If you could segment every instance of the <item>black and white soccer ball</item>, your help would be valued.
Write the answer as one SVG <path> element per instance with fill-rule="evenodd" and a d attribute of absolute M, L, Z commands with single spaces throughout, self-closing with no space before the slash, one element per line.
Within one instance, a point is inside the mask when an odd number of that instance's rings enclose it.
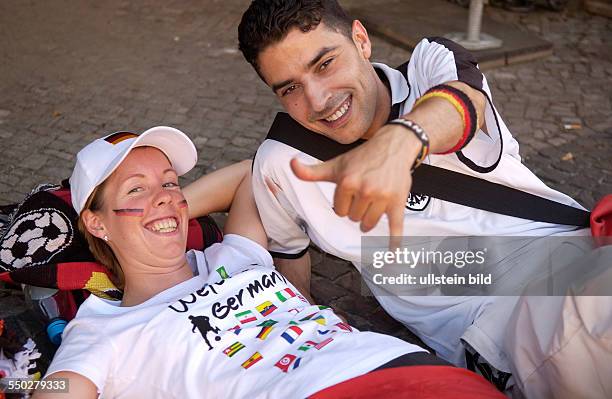
<path fill-rule="evenodd" d="M 53 257 L 71 244 L 74 235 L 72 225 L 69 218 L 61 211 L 51 208 L 43 208 L 17 215 L 0 241 L 0 265 L 9 270 L 19 269 L 23 267 L 49 263 Z"/>

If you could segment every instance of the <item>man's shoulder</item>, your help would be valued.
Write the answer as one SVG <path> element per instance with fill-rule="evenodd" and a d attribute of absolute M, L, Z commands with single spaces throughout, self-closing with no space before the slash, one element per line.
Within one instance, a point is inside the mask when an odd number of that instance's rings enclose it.
<path fill-rule="evenodd" d="M 284 143 L 271 139 L 265 139 L 260 145 L 255 155 L 254 162 L 254 168 L 276 168 L 280 167 L 289 169 L 290 167 L 289 163 L 291 159 L 297 156 L 308 156 L 301 151 Z"/>

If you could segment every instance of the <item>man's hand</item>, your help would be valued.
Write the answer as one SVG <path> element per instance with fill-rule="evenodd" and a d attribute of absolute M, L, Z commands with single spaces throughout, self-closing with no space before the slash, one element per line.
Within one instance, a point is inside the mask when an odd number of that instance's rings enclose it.
<path fill-rule="evenodd" d="M 403 233 L 404 208 L 412 183 L 410 170 L 421 148 L 421 144 L 417 138 L 400 125 L 386 125 L 379 130 L 376 135 L 358 147 L 326 162 L 316 165 L 303 165 L 296 158 L 291 161 L 292 170 L 298 178 L 308 181 L 329 181 L 337 184 L 334 197 L 334 212 L 340 216 L 347 216 L 352 220 L 361 222 L 361 230 L 366 232 L 375 227 L 383 213 L 387 213 L 391 237 L 401 237 Z"/>

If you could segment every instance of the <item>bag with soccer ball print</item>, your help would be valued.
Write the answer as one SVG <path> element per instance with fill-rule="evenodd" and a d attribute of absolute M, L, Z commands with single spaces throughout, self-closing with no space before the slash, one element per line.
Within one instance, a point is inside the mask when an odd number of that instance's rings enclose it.
<path fill-rule="evenodd" d="M 3 216 L 4 224 L 0 223 L 0 281 L 65 290 L 86 290 L 105 299 L 121 299 L 122 293 L 113 283 L 113 277 L 104 266 L 96 262 L 83 235 L 78 231 L 77 224 L 78 216 L 72 206 L 69 186 L 66 179 L 61 185 L 41 185 L 34 190 L 19 204 L 0 206 L 0 216 Z M 212 218 L 206 216 L 189 221 L 187 248 L 202 250 L 212 244 L 222 240 L 222 233 Z"/>

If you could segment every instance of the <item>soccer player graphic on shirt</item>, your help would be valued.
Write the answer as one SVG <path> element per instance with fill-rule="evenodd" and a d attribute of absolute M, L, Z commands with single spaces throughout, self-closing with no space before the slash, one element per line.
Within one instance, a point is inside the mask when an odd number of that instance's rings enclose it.
<path fill-rule="evenodd" d="M 211 325 L 209 317 L 205 316 L 191 316 L 190 314 L 189 319 L 193 323 L 192 333 L 194 333 L 197 327 L 209 348 L 209 350 L 213 349 L 213 348 L 209 341 L 207 337 L 208 332 L 212 332 L 218 335 L 220 329 Z M 215 341 L 220 341 L 221 337 L 217 335 L 215 337 Z"/>

